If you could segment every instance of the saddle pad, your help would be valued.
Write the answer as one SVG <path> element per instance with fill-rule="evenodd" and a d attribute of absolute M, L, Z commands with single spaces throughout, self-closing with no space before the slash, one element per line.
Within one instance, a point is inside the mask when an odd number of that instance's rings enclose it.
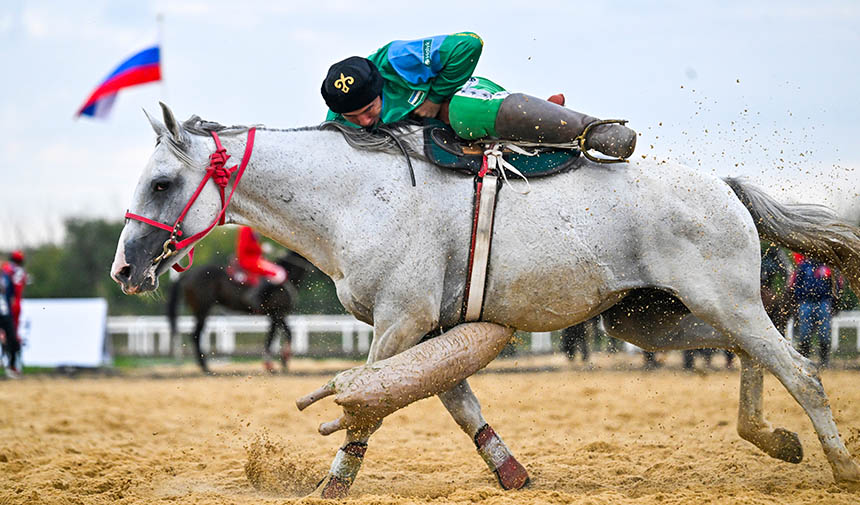
<path fill-rule="evenodd" d="M 455 170 L 470 175 L 477 175 L 482 168 L 484 146 L 477 142 L 468 142 L 459 138 L 449 126 L 437 120 L 429 120 L 426 124 L 424 130 L 424 147 L 425 153 L 429 160 L 440 167 Z M 573 149 L 569 150 L 548 148 L 533 149 L 539 154 L 535 156 L 527 156 L 508 151 L 503 154 L 504 159 L 518 169 L 527 177 L 542 177 L 570 170 L 580 154 L 579 150 Z"/>

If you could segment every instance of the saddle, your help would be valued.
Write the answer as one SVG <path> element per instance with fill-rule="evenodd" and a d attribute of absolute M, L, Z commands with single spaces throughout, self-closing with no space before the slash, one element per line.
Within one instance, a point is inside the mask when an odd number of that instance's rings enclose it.
<path fill-rule="evenodd" d="M 431 162 L 443 168 L 450 169 L 472 176 L 478 175 L 484 165 L 484 154 L 491 141 L 469 141 L 459 138 L 452 128 L 439 120 L 431 119 L 424 124 L 424 153 Z M 500 140 L 503 161 L 520 171 L 524 177 L 543 177 L 571 170 L 581 153 L 578 149 L 565 149 L 554 147 L 531 147 L 527 150 L 518 148 L 516 143 Z"/>

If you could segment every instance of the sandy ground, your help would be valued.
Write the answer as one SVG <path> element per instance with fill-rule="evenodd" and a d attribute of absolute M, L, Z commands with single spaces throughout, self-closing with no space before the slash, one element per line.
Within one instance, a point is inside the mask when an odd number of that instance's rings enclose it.
<path fill-rule="evenodd" d="M 806 459 L 796 466 L 769 458 L 736 435 L 738 371 L 689 374 L 671 366 L 652 372 L 638 371 L 639 360 L 623 356 L 598 360 L 597 370 L 568 365 L 560 357 L 537 360 L 506 360 L 492 366 L 497 373 L 482 373 L 470 379 L 488 420 L 530 472 L 532 484 L 526 491 L 502 492 L 467 438 L 456 426 L 436 398 L 423 400 L 391 416 L 371 440 L 365 463 L 347 502 L 364 504 L 439 503 L 476 504 L 776 503 L 857 504 L 860 496 L 836 487 L 816 436 L 802 410 L 771 376 L 766 379 L 765 411 L 773 423 L 799 432 Z M 340 412 L 329 398 L 300 414 L 293 400 L 325 382 L 327 376 L 316 373 L 345 363 L 297 361 L 298 376 L 265 376 L 253 368 L 221 367 L 235 374 L 213 377 L 192 376 L 192 370 L 147 371 L 118 377 L 36 378 L 0 382 L 0 504 L 271 504 L 323 502 L 316 498 L 300 498 L 323 476 L 342 440 L 342 433 L 323 438 L 315 431 L 319 423 L 335 418 Z M 860 454 L 860 371 L 834 370 L 822 374 L 841 433 L 853 454 Z M 499 369 L 518 369 L 521 373 L 498 373 Z"/>

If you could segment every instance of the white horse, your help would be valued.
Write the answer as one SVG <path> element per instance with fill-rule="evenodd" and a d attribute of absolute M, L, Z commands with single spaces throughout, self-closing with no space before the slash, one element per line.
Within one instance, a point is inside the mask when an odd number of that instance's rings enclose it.
<path fill-rule="evenodd" d="M 527 331 L 560 329 L 602 313 L 611 334 L 651 351 L 713 347 L 737 351 L 742 364 L 738 433 L 774 458 L 798 463 L 803 451 L 797 434 L 770 425 L 762 412 L 763 368 L 774 374 L 809 415 L 838 484 L 860 485 L 860 469 L 842 443 L 815 366 L 796 352 L 771 324 L 759 295 L 760 237 L 818 257 L 841 268 L 856 289 L 860 284 L 860 231 L 844 224 L 820 207 L 780 205 L 757 189 L 734 179 L 725 181 L 690 168 L 647 160 L 623 165 L 601 165 L 582 159 L 573 171 L 532 181 L 528 196 L 503 187 L 498 200 L 482 320 Z M 309 259 L 335 282 L 339 299 L 352 314 L 375 327 L 368 362 L 376 362 L 414 346 L 429 332 L 461 323 L 473 197 L 473 180 L 415 158 L 416 187 L 411 186 L 403 154 L 352 148 L 340 132 L 317 129 L 274 130 L 258 129 L 251 161 L 227 211 L 227 222 L 249 225 Z M 218 129 L 225 147 L 237 160 L 246 147 L 246 128 L 227 129 L 194 117 L 181 125 L 163 103 L 163 123 L 150 119 L 159 141 L 136 186 L 130 210 L 159 222 L 173 223 L 203 177 L 203 168 L 215 147 L 208 130 Z M 159 256 L 169 233 L 138 221 L 128 221 L 120 237 L 111 275 L 127 294 L 157 289 L 158 277 L 189 250 L 188 245 L 169 258 Z M 478 401 L 465 380 L 438 397 L 476 446 L 505 488 L 525 486 L 525 471 L 483 418 Z M 321 491 L 324 497 L 344 496 L 359 470 L 369 434 L 349 431 Z M 208 183 L 184 220 L 185 236 L 205 229 L 222 208 L 217 189 Z M 690 312 L 721 331 L 705 341 L 688 341 L 670 337 L 679 321 Z"/>

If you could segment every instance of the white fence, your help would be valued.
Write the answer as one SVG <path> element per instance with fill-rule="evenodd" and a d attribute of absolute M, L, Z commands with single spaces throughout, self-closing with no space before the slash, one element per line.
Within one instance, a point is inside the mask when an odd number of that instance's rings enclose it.
<path fill-rule="evenodd" d="M 341 349 L 344 354 L 358 353 L 365 354 L 369 348 L 373 328 L 349 315 L 295 315 L 287 317 L 287 321 L 293 335 L 292 350 L 295 355 L 308 354 L 310 334 L 322 332 L 341 334 Z M 170 355 L 173 351 L 173 346 L 182 341 L 171 342 L 168 322 L 164 316 L 112 316 L 107 319 L 107 330 L 109 335 L 128 335 L 127 353 L 137 355 Z M 201 346 L 204 353 L 213 350 L 220 354 L 232 354 L 236 348 L 236 334 L 241 333 L 265 333 L 270 325 L 266 316 L 212 316 L 207 319 L 201 337 Z M 832 319 L 832 350 L 839 349 L 839 331 L 843 328 L 853 328 L 857 330 L 857 351 L 860 352 L 860 310 L 841 313 Z M 533 332 L 531 337 L 530 351 L 534 353 L 547 353 L 552 351 L 551 332 Z M 190 316 L 181 316 L 177 319 L 178 331 L 184 335 L 190 334 L 194 327 L 194 318 Z M 790 322 L 786 337 L 792 339 L 792 326 Z M 628 345 L 627 349 L 631 351 L 636 348 Z"/>
<path fill-rule="evenodd" d="M 318 332 L 333 332 L 340 333 L 342 337 L 342 349 L 344 353 L 365 352 L 369 350 L 371 327 L 348 315 L 296 315 L 286 318 L 292 334 L 292 351 L 296 354 L 304 354 L 308 352 L 310 334 Z M 138 355 L 169 355 L 173 349 L 171 344 L 175 345 L 181 341 L 171 343 L 169 326 L 166 318 L 162 316 L 114 316 L 108 318 L 107 329 L 109 335 L 128 335 L 127 353 Z M 267 333 L 270 321 L 264 316 L 212 316 L 207 318 L 201 336 L 201 348 L 203 352 L 208 352 L 214 349 L 218 354 L 229 354 L 236 351 L 236 334 L 241 333 Z M 193 331 L 195 323 L 193 316 L 179 316 L 177 320 L 177 331 L 185 336 Z"/>
<path fill-rule="evenodd" d="M 341 349 L 344 354 L 358 353 L 365 354 L 369 349 L 373 328 L 349 315 L 293 315 L 286 318 L 292 334 L 292 353 L 299 355 L 308 354 L 311 333 L 341 333 Z M 174 346 L 181 343 L 181 339 L 171 342 L 168 321 L 164 316 L 111 316 L 106 323 L 109 336 L 127 335 L 127 353 L 135 355 L 170 355 L 174 350 Z M 233 354 L 236 348 L 236 334 L 241 333 L 266 333 L 270 323 L 266 316 L 212 316 L 207 319 L 201 335 L 201 348 L 203 352 L 215 351 L 220 354 Z M 550 332 L 537 332 L 532 334 L 531 348 L 533 352 L 548 352 L 552 350 Z M 181 316 L 177 318 L 177 331 L 185 336 L 194 330 L 195 319 L 191 316 Z"/>

